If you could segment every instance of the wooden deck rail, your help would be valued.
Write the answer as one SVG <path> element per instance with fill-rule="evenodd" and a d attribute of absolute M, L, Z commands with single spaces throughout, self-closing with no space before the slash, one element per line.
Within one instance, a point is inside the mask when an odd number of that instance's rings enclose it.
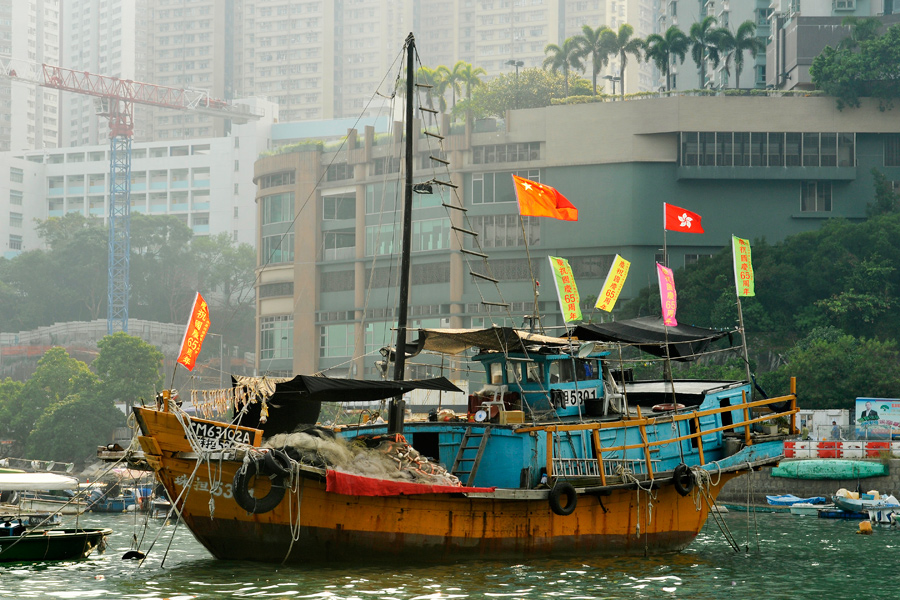
<path fill-rule="evenodd" d="M 589 423 L 524 427 L 516 429 L 515 433 L 527 433 L 537 431 L 547 431 L 547 451 L 546 468 L 548 477 L 553 477 L 553 434 L 575 431 L 591 431 L 600 472 L 602 485 L 606 485 L 603 464 L 603 453 L 622 451 L 643 448 L 648 468 L 648 475 L 652 475 L 650 456 L 651 447 L 673 444 L 697 438 L 701 464 L 705 461 L 702 444 L 702 436 L 723 431 L 734 430 L 740 427 L 745 427 L 745 443 L 751 446 L 750 425 L 787 416 L 790 420 L 790 432 L 796 435 L 796 380 L 792 377 L 789 395 L 749 402 L 746 399 L 746 392 L 742 392 L 742 404 L 676 414 L 671 416 L 644 418 L 637 406 L 638 418 L 609 423 Z M 646 426 L 659 423 L 687 421 L 693 419 L 697 431 L 665 440 L 649 441 L 646 435 Z M 624 429 L 630 427 L 639 427 L 643 443 L 603 448 L 600 443 L 599 429 Z M 735 411 L 742 410 L 744 414 L 744 421 L 706 430 L 701 430 L 699 422 L 700 417 Z M 750 413 L 751 408 L 766 408 L 772 412 L 760 417 L 751 418 Z M 783 412 L 773 412 L 769 405 L 780 404 L 789 401 L 789 409 Z"/>

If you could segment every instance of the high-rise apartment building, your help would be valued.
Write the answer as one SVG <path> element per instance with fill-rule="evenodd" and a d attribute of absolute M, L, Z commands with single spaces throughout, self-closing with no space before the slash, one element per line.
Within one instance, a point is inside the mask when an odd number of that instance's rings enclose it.
<path fill-rule="evenodd" d="M 442 65 L 452 67 L 458 59 L 487 70 L 487 78 L 519 68 L 541 67 L 546 56 L 545 49 L 549 43 L 560 45 L 568 38 L 582 34 L 584 24 L 596 29 L 604 25 L 616 31 L 626 22 L 634 28 L 633 38 L 645 38 L 654 31 L 655 0 L 547 0 L 540 2 L 521 0 L 462 0 L 458 2 L 446 2 L 442 0 L 422 0 L 417 38 L 420 55 L 432 68 Z M 626 93 L 653 89 L 653 67 L 630 55 L 626 57 L 625 82 Z M 601 72 L 601 76 L 621 77 L 620 57 L 614 55 Z M 606 92 L 612 92 L 611 79 L 606 79 Z M 590 77 L 591 68 L 589 59 L 585 67 L 585 74 Z"/>
<path fill-rule="evenodd" d="M 62 41 L 63 67 L 123 79 L 150 82 L 148 42 L 149 0 L 70 0 L 62 5 L 63 20 Z M 100 100 L 91 96 L 69 93 L 62 96 L 60 138 L 62 147 L 69 147 L 108 143 L 109 129 L 106 119 L 96 117 L 104 108 Z M 150 120 L 149 109 L 135 104 L 134 137 L 135 141 L 149 141 Z"/>
<path fill-rule="evenodd" d="M 0 150 L 30 150 L 57 147 L 59 124 L 58 119 L 59 95 L 56 91 L 0 77 Z M 58 63 L 60 52 L 60 0 L 0 0 L 0 54 L 34 63 Z"/>

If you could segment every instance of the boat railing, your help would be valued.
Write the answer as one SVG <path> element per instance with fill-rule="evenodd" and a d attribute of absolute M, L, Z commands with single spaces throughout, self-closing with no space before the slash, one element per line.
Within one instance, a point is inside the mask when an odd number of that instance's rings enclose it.
<path fill-rule="evenodd" d="M 604 479 L 615 478 L 622 478 L 625 473 L 640 475 L 646 474 L 648 471 L 645 459 L 606 459 L 601 462 L 594 458 L 563 458 L 553 457 L 553 477 L 568 479 L 601 478 L 601 467 Z M 657 472 L 662 460 L 651 459 L 651 469 Z"/>
<path fill-rule="evenodd" d="M 631 469 L 633 473 L 643 472 L 651 480 L 656 470 L 650 454 L 659 446 L 695 440 L 701 465 L 706 463 L 702 437 L 714 433 L 743 429 L 745 445 L 753 445 L 750 429 L 752 425 L 784 417 L 789 419 L 791 435 L 800 433 L 796 425 L 796 380 L 793 376 L 790 381 L 790 395 L 748 402 L 746 391 L 742 392 L 742 403 L 704 410 L 676 413 L 660 417 L 644 417 L 636 406 L 637 418 L 626 418 L 620 421 L 549 425 L 517 428 L 514 432 L 522 434 L 538 431 L 547 431 L 546 468 L 548 477 L 564 476 L 555 469 L 565 463 L 555 461 L 574 460 L 597 463 L 595 470 L 601 478 L 601 485 L 607 485 L 606 478 L 610 472 L 604 463 L 614 463 L 622 458 L 604 459 L 603 455 L 637 449 L 643 449 L 644 460 L 640 461 L 646 467 L 642 472 Z M 560 432 L 569 432 L 590 430 L 596 457 L 573 460 L 554 457 L 554 440 Z M 600 429 L 618 429 L 636 426 L 640 432 L 641 442 L 636 443 L 605 447 L 601 444 Z M 650 441 L 647 435 L 647 427 L 663 422 L 677 423 L 683 421 L 693 422 L 690 433 L 661 440 Z M 733 413 L 738 411 L 743 413 L 743 419 L 720 427 L 702 429 L 700 418 L 725 413 Z M 614 470 L 618 472 L 618 464 Z"/>

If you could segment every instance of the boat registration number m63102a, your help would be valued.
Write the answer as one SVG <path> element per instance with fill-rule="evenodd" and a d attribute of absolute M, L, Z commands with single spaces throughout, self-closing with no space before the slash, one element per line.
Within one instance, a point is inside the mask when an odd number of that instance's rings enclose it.
<path fill-rule="evenodd" d="M 190 426 L 192 432 L 198 445 L 204 450 L 220 450 L 233 444 L 233 443 L 252 444 L 252 432 L 248 430 L 244 430 L 202 421 L 191 421 Z"/>
<path fill-rule="evenodd" d="M 568 406 L 575 406 L 579 404 L 583 404 L 586 400 L 597 398 L 597 389 L 592 387 L 583 389 L 554 389 L 550 391 L 551 401 L 552 405 L 556 408 L 564 408 Z"/>

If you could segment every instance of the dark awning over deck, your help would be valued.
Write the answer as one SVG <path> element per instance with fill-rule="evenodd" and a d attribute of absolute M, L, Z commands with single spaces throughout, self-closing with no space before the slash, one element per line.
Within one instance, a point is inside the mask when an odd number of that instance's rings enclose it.
<path fill-rule="evenodd" d="M 674 327 L 665 327 L 661 317 L 641 317 L 633 319 L 600 324 L 583 324 L 576 327 L 572 334 L 580 340 L 624 343 L 638 346 L 640 350 L 659 357 L 667 357 L 666 345 L 668 344 L 668 356 L 673 359 L 684 361 L 691 360 L 706 350 L 710 343 L 728 335 L 730 341 L 733 331 L 721 331 L 681 324 Z"/>

